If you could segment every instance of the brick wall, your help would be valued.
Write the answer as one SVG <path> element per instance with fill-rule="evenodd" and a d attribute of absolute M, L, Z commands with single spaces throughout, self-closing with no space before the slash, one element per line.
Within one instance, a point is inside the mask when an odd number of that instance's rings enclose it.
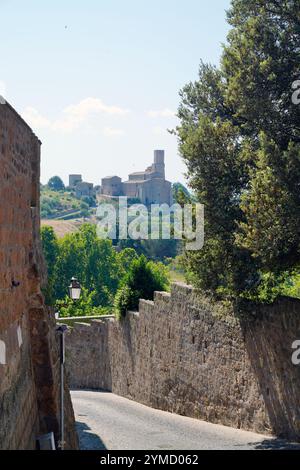
<path fill-rule="evenodd" d="M 34 449 L 36 437 L 41 433 L 52 431 L 58 432 L 58 352 L 55 335 L 55 321 L 45 306 L 41 290 L 41 284 L 45 278 L 45 272 L 39 237 L 39 196 L 40 142 L 27 125 L 9 104 L 0 104 L 0 449 Z M 68 390 L 66 390 L 67 436 L 67 447 L 73 448 L 77 446 L 77 438 L 74 428 L 74 418 Z"/>
<path fill-rule="evenodd" d="M 102 388 L 153 407 L 213 422 L 268 434 L 272 433 L 294 439 L 300 439 L 300 368 L 291 363 L 292 341 L 300 338 L 300 301 L 282 298 L 277 304 L 266 306 L 247 305 L 250 311 L 245 319 L 239 318 L 221 304 L 212 303 L 209 299 L 197 296 L 191 287 L 175 284 L 172 288 L 171 295 L 166 293 L 156 293 L 154 302 L 140 300 L 139 313 L 129 313 L 124 321 L 120 322 L 110 319 L 92 321 L 90 325 L 76 324 L 69 331 L 67 337 L 67 363 L 72 388 Z"/>

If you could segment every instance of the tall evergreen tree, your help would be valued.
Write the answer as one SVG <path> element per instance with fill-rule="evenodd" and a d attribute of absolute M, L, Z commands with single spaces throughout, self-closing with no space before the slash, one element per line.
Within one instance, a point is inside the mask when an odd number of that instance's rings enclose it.
<path fill-rule="evenodd" d="M 257 288 L 261 274 L 267 271 L 278 273 L 295 268 L 300 260 L 300 107 L 292 103 L 292 82 L 299 78 L 300 48 L 300 0 L 233 0 L 228 16 L 231 27 L 219 68 L 200 63 L 199 80 L 185 86 L 181 92 L 181 102 L 178 113 L 181 123 L 177 130 L 180 152 L 188 168 L 189 183 L 201 202 L 205 204 L 205 247 L 200 252 L 188 254 L 190 266 L 199 286 L 215 291 L 236 294 Z"/>

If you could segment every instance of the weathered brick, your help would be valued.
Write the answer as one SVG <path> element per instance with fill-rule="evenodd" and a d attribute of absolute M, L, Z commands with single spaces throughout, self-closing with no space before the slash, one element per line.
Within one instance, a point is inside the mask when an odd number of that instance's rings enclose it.
<path fill-rule="evenodd" d="M 0 339 L 6 344 L 6 364 L 0 364 L 0 449 L 19 449 L 34 448 L 36 438 L 39 433 L 54 431 L 58 438 L 58 393 L 59 389 L 58 360 L 58 351 L 55 338 L 55 321 L 45 306 L 41 292 L 41 280 L 46 278 L 39 240 L 39 182 L 40 142 L 28 126 L 10 106 L 1 104 L 0 109 Z M 77 438 L 74 428 L 74 417 L 68 389 L 66 389 L 66 434 L 67 448 L 77 448 Z M 11 282 L 20 283 L 14 287 Z"/>

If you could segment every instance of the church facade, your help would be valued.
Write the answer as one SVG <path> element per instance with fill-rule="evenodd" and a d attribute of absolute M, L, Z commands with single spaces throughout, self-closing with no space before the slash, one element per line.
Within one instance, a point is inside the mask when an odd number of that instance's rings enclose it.
<path fill-rule="evenodd" d="M 127 196 L 128 198 L 137 199 L 142 203 L 146 205 L 155 204 L 161 204 L 165 203 L 171 205 L 173 200 L 172 195 L 172 184 L 165 179 L 164 150 L 154 150 L 154 162 L 145 171 L 130 173 L 127 181 L 123 181 L 119 176 L 109 176 L 102 179 L 100 191 L 102 195 L 113 197 L 122 196 Z"/>

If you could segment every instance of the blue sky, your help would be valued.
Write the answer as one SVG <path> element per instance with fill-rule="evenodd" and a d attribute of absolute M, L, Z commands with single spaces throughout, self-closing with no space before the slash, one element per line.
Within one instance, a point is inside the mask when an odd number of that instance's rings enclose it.
<path fill-rule="evenodd" d="M 126 179 L 128 172 L 142 170 L 152 162 L 154 148 L 166 150 L 166 173 L 169 180 L 184 182 L 185 167 L 178 155 L 176 138 L 168 134 L 167 129 L 176 126 L 175 115 L 179 101 L 178 93 L 184 84 L 196 79 L 200 59 L 212 63 L 218 63 L 228 29 L 224 13 L 230 4 L 230 0 L 71 0 L 52 1 L 26 0 L 0 0 L 0 91 L 29 123 L 42 142 L 42 183 L 57 173 L 67 182 L 68 173 L 82 173 L 85 180 L 99 184 L 103 176 L 117 174 Z"/>

